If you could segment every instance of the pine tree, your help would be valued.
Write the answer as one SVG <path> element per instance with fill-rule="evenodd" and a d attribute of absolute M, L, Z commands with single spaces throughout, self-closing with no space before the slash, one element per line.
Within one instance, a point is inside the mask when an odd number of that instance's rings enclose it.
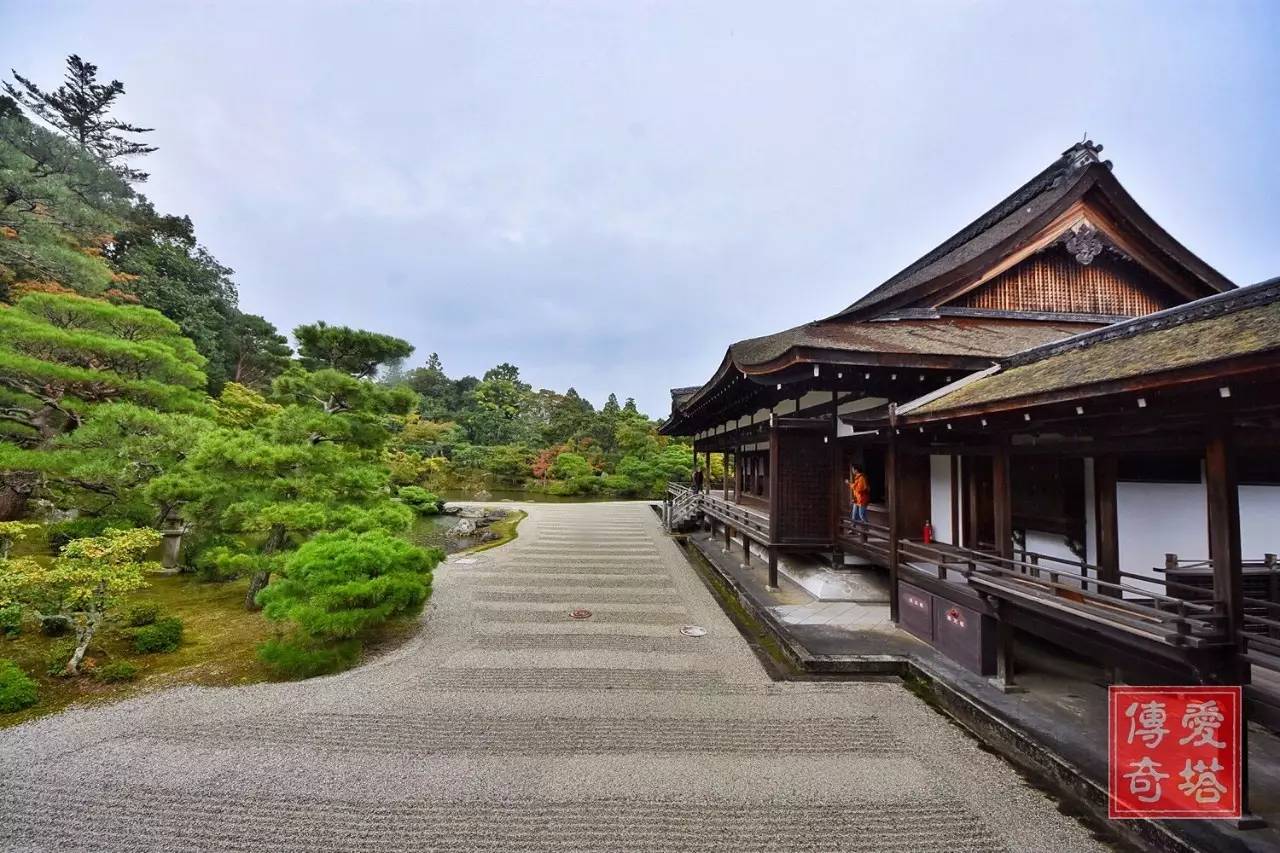
<path fill-rule="evenodd" d="M 55 490 L 54 496 L 90 513 L 137 518 L 142 511 L 138 493 L 145 481 L 165 470 L 175 457 L 160 447 L 179 448 L 196 434 L 192 418 L 184 421 L 175 414 L 199 415 L 208 413 L 202 369 L 204 361 L 174 323 L 153 310 L 131 305 L 116 305 L 73 295 L 32 293 L 0 313 L 0 518 L 15 517 L 31 494 L 48 485 Z M 84 438 L 72 438 L 77 431 L 88 428 Z"/>
<path fill-rule="evenodd" d="M 205 361 L 173 322 L 154 310 L 131 305 L 119 305 L 68 294 L 29 293 L 8 310 L 0 311 L 0 421 L 12 426 L 5 437 L 23 446 L 47 445 L 54 437 L 79 427 L 92 404 L 124 400 L 162 411 L 200 411 L 207 407 L 201 389 L 205 380 L 202 370 Z"/>
<path fill-rule="evenodd" d="M 329 368 L 348 374 L 357 379 L 372 378 L 382 365 L 410 356 L 415 348 L 406 341 L 388 335 L 342 326 L 333 327 L 320 320 L 316 324 L 302 325 L 294 329 L 294 336 L 299 345 L 298 351 L 302 364 L 309 369 Z"/>
<path fill-rule="evenodd" d="M 130 181 L 140 183 L 146 180 L 147 174 L 122 164 L 121 160 L 154 152 L 156 148 L 129 138 L 125 135 L 148 133 L 154 129 L 141 127 L 114 118 L 110 114 L 118 98 L 125 93 L 124 85 L 117 79 L 104 84 L 97 80 L 98 67 L 73 54 L 67 58 L 64 83 L 55 90 L 45 91 L 32 81 L 13 71 L 16 83 L 4 82 L 4 90 L 13 98 L 46 123 L 65 134 Z"/>

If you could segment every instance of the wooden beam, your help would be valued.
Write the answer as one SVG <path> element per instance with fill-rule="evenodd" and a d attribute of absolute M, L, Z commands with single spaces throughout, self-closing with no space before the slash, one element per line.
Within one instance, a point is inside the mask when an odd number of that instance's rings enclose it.
<path fill-rule="evenodd" d="M 1097 565 L 1100 580 L 1112 583 L 1120 583 L 1118 512 L 1118 459 L 1113 453 L 1094 457 L 1093 469 L 1094 483 L 1094 506 L 1096 526 Z M 1110 593 L 1118 594 L 1117 590 Z"/>

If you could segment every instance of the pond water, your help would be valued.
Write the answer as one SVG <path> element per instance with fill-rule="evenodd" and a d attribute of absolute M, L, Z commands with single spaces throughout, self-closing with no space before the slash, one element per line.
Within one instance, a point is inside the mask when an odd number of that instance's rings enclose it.
<path fill-rule="evenodd" d="M 447 553 L 454 553 L 478 543 L 470 539 L 455 539 L 447 537 L 446 533 L 457 521 L 456 516 L 448 515 L 420 516 L 406 535 L 409 540 L 422 547 L 433 547 L 442 549 Z"/>

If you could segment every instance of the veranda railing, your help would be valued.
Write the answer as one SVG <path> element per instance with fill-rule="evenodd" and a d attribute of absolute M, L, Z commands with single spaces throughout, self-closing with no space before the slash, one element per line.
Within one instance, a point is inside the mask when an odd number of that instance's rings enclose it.
<path fill-rule="evenodd" d="M 1049 555 L 1022 550 L 1020 556 L 1004 557 L 990 552 L 950 545 L 903 539 L 898 543 L 901 560 L 937 566 L 938 577 L 945 579 L 949 570 L 957 571 L 972 585 L 984 587 L 998 595 L 1037 599 L 1049 606 L 1074 611 L 1122 629 L 1176 645 L 1200 645 L 1224 642 L 1225 614 L 1219 602 L 1197 600 L 1150 591 L 1151 577 L 1122 571 L 1118 582 L 1101 579 L 1097 566 Z"/>

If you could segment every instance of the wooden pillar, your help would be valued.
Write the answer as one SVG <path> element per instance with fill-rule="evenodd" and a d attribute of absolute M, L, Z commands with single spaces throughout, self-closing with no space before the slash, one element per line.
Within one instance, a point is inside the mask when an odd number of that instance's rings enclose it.
<path fill-rule="evenodd" d="M 978 520 L 979 516 L 978 509 L 980 498 L 976 473 L 976 466 L 975 457 L 969 455 L 961 467 L 961 475 L 965 482 L 965 512 L 962 521 L 962 544 L 966 547 L 972 549 L 978 548 L 979 540 Z"/>
<path fill-rule="evenodd" d="M 1239 508 L 1238 478 L 1234 442 L 1230 423 L 1219 422 L 1210 427 L 1205 452 L 1206 492 L 1209 523 L 1209 549 L 1214 575 L 1214 598 L 1224 609 L 1226 616 L 1226 629 L 1231 642 L 1238 644 L 1242 627 L 1243 610 L 1242 587 L 1242 553 Z M 1266 825 L 1250 811 L 1249 782 L 1248 720 L 1243 718 L 1240 737 L 1242 819 L 1236 822 L 1237 828 L 1248 829 Z M 1221 674 L 1221 680 L 1229 683 L 1241 684 L 1249 682 L 1249 665 L 1237 658 L 1233 672 Z"/>
<path fill-rule="evenodd" d="M 1110 454 L 1094 458 L 1093 466 L 1094 478 L 1094 504 L 1096 524 L 1098 576 L 1100 580 L 1112 583 L 1120 583 L 1120 573 L 1118 531 L 1118 458 Z M 1120 596 L 1120 591 L 1103 589 L 1104 594 Z"/>
<path fill-rule="evenodd" d="M 886 476 L 888 496 L 889 528 L 888 557 L 890 605 L 890 619 L 896 624 L 899 620 L 899 586 L 898 581 L 899 559 L 899 543 L 902 536 L 901 475 L 900 452 L 899 442 L 895 434 L 891 433 L 889 443 L 886 450 Z"/>
<path fill-rule="evenodd" d="M 745 470 L 743 450 L 744 442 L 741 436 L 741 429 L 739 429 L 739 435 L 737 447 L 735 453 L 735 503 L 740 504 L 743 489 L 745 485 Z"/>
<path fill-rule="evenodd" d="M 991 599 L 995 609 L 996 629 L 996 675 L 989 682 L 1004 693 L 1019 693 L 1026 691 L 1016 683 L 1016 663 L 1014 641 L 1014 630 L 1004 618 L 1004 604 L 998 599 Z"/>
<path fill-rule="evenodd" d="M 1010 454 L 1007 439 L 1001 439 L 994 449 L 992 460 L 993 468 L 992 472 L 993 528 L 996 555 L 1008 558 L 1013 557 Z"/>
<path fill-rule="evenodd" d="M 1235 452 L 1229 427 L 1224 424 L 1217 424 L 1210 430 L 1205 453 L 1209 526 L 1209 551 L 1213 566 L 1214 582 L 1214 598 L 1225 608 L 1227 635 L 1234 643 L 1239 635 L 1243 612 L 1241 580 L 1242 570 L 1238 485 Z"/>
<path fill-rule="evenodd" d="M 961 493 L 959 480 L 960 474 L 960 456 L 954 453 L 949 456 L 950 472 L 950 505 L 951 539 L 950 544 L 957 545 L 962 544 L 960 498 Z"/>
<path fill-rule="evenodd" d="M 723 483 L 723 496 L 726 501 L 729 499 L 729 453 L 727 447 L 727 439 L 726 444 L 722 451 Z"/>
<path fill-rule="evenodd" d="M 767 589 L 774 590 L 778 589 L 777 572 L 777 555 L 775 544 L 778 540 L 779 522 L 779 500 L 780 496 L 779 481 L 779 436 L 777 427 L 771 424 L 769 435 L 769 456 L 768 495 L 769 518 L 768 572 Z"/>
<path fill-rule="evenodd" d="M 838 547 L 841 514 L 840 497 L 842 482 L 842 475 L 840 468 L 841 456 L 838 443 L 838 392 L 832 389 L 829 446 L 829 457 L 831 489 L 829 526 L 832 546 L 832 566 L 839 566 L 844 563 Z"/>

